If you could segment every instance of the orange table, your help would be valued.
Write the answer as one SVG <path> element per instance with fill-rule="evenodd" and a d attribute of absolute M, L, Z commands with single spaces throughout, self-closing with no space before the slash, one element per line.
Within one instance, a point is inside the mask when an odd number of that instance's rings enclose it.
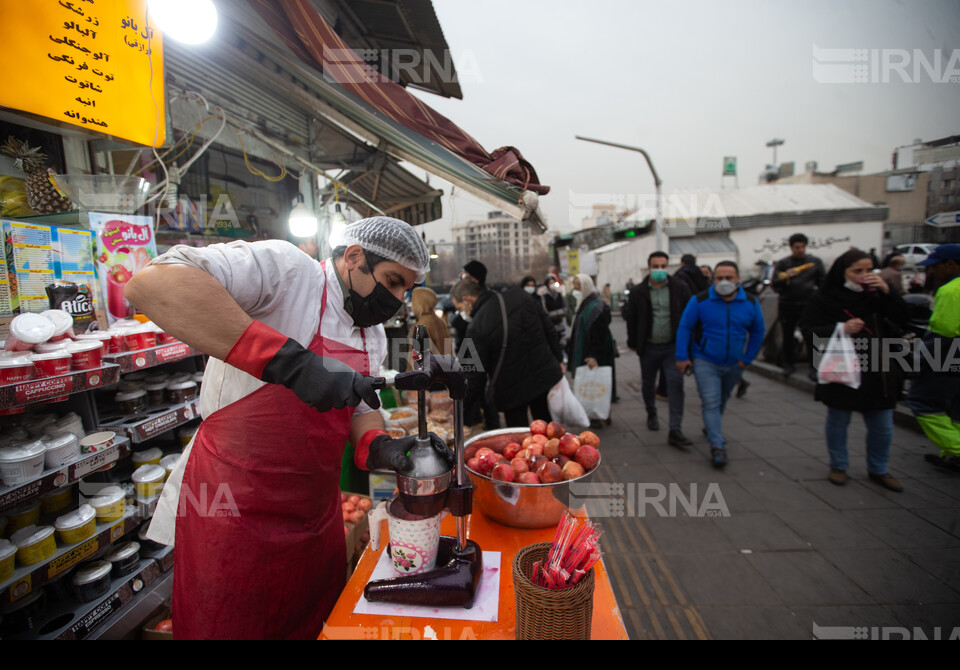
<path fill-rule="evenodd" d="M 368 546 L 361 557 L 356 569 L 326 623 L 319 639 L 345 639 L 362 640 L 385 639 L 423 639 L 426 627 L 430 625 L 438 639 L 515 639 L 515 608 L 511 561 L 518 550 L 535 543 L 553 541 L 556 528 L 529 530 L 510 528 L 489 520 L 476 510 L 468 520 L 467 535 L 484 550 L 501 552 L 499 604 L 498 622 L 485 622 L 407 617 L 391 618 L 368 614 L 356 615 L 353 611 L 386 545 L 387 529 L 383 526 L 381 551 L 374 551 Z M 628 639 L 620 611 L 611 588 L 609 578 L 601 561 L 596 566 L 592 639 Z M 456 536 L 455 518 L 447 517 L 442 524 L 442 534 Z M 586 519 L 586 513 L 582 511 L 575 514 Z"/>

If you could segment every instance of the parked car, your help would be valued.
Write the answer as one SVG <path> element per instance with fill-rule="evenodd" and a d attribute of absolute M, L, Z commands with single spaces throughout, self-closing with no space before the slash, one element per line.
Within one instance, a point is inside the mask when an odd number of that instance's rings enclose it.
<path fill-rule="evenodd" d="M 911 243 L 898 245 L 894 247 L 893 252 L 903 257 L 906 261 L 905 269 L 915 269 L 918 262 L 926 259 L 938 245 L 926 243 Z"/>

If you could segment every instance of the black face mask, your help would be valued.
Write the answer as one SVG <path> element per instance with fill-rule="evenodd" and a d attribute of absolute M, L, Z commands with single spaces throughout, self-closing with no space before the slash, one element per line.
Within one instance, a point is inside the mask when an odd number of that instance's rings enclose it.
<path fill-rule="evenodd" d="M 384 323 L 397 313 L 404 303 L 395 297 L 388 289 L 378 282 L 372 292 L 366 297 L 360 295 L 353 290 L 352 283 L 352 273 L 347 273 L 350 281 L 348 305 L 344 305 L 358 328 L 368 328 Z"/>

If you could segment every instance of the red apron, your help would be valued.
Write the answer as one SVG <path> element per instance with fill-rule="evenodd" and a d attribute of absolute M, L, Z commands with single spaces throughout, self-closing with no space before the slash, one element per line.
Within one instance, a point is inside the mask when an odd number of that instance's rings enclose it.
<path fill-rule="evenodd" d="M 270 384 L 211 415 L 202 422 L 184 473 L 175 532 L 175 570 L 172 613 L 176 639 L 316 639 L 345 585 L 345 547 L 339 484 L 342 454 L 349 436 L 353 407 L 321 413 L 303 403 L 286 387 Z M 336 358 L 361 374 L 370 375 L 367 353 L 324 338 L 321 333 L 327 293 L 325 284 L 321 304 L 321 326 L 309 348 L 320 356 Z"/>

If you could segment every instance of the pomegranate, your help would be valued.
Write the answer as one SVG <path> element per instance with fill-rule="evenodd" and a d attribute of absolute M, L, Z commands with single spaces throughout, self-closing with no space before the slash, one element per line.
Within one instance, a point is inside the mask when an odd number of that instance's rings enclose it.
<path fill-rule="evenodd" d="M 502 456 L 507 460 L 511 460 L 514 459 L 521 449 L 521 445 L 516 443 L 511 443 L 504 448 Z"/>
<path fill-rule="evenodd" d="M 357 507 L 364 512 L 369 511 L 372 505 L 372 501 L 368 498 L 360 498 Z"/>
<path fill-rule="evenodd" d="M 543 445 L 551 439 L 544 435 L 534 435 L 533 438 L 534 443 Z"/>
<path fill-rule="evenodd" d="M 475 472 L 479 472 L 480 468 L 479 458 L 473 457 L 468 460 L 466 464 L 469 469 Z"/>
<path fill-rule="evenodd" d="M 537 434 L 546 435 L 547 433 L 548 425 L 546 421 L 540 420 L 536 420 L 531 423 L 530 428 L 530 432 L 533 434 Z"/>
<path fill-rule="evenodd" d="M 571 462 L 570 458 L 562 454 L 553 460 L 562 468 L 569 462 Z"/>
<path fill-rule="evenodd" d="M 524 473 L 529 472 L 529 465 L 527 461 L 521 458 L 517 457 L 511 461 L 511 465 L 516 473 L 519 475 Z"/>
<path fill-rule="evenodd" d="M 517 453 L 516 457 L 525 461 L 529 463 L 529 462 L 533 456 L 528 449 L 524 449 Z"/>
<path fill-rule="evenodd" d="M 576 453 L 574 460 L 582 466 L 586 471 L 590 471 L 597 466 L 600 457 L 598 452 L 595 447 L 588 445 L 583 445 Z"/>
<path fill-rule="evenodd" d="M 525 437 L 521 444 L 521 449 L 527 449 L 530 445 L 534 444 L 533 435 Z"/>
<path fill-rule="evenodd" d="M 536 472 L 542 483 L 555 483 L 562 480 L 562 472 L 560 467 L 552 461 L 547 460 L 537 466 Z"/>
<path fill-rule="evenodd" d="M 559 452 L 568 457 L 573 458 L 577 452 L 581 447 L 581 441 L 577 436 L 571 433 L 567 433 L 560 438 L 559 443 Z"/>
<path fill-rule="evenodd" d="M 595 433 L 591 431 L 585 431 L 578 436 L 582 444 L 589 445 L 599 449 L 600 444 L 600 440 L 599 436 Z"/>
<path fill-rule="evenodd" d="M 532 456 L 544 456 L 544 446 L 541 444 L 534 444 L 527 448 Z"/>
<path fill-rule="evenodd" d="M 509 463 L 501 462 L 494 467 L 491 472 L 491 476 L 494 480 L 506 482 L 513 482 L 516 476 L 514 469 Z"/>
<path fill-rule="evenodd" d="M 529 468 L 531 472 L 536 472 L 540 466 L 547 459 L 541 455 L 537 455 L 532 457 L 529 461 Z"/>
<path fill-rule="evenodd" d="M 500 455 L 493 452 L 488 452 L 479 457 L 480 470 L 477 471 L 483 474 L 488 474 L 500 461 L 502 457 Z"/>
<path fill-rule="evenodd" d="M 558 439 L 564 435 L 566 431 L 561 424 L 555 421 L 551 421 L 548 425 L 546 434 L 548 438 L 558 438 Z"/>
<path fill-rule="evenodd" d="M 540 484 L 541 482 L 537 474 L 533 472 L 524 472 L 526 473 L 520 474 L 517 481 L 524 484 Z"/>
<path fill-rule="evenodd" d="M 488 447 L 481 447 L 475 452 L 474 456 L 479 458 L 485 453 L 495 453 L 494 450 Z"/>
<path fill-rule="evenodd" d="M 560 455 L 560 440 L 555 438 L 548 441 L 543 447 L 543 455 L 547 458 L 552 460 L 556 458 Z"/>
<path fill-rule="evenodd" d="M 568 461 L 563 467 L 561 472 L 563 481 L 567 481 L 578 478 L 584 475 L 585 473 L 584 467 L 575 461 Z"/>

